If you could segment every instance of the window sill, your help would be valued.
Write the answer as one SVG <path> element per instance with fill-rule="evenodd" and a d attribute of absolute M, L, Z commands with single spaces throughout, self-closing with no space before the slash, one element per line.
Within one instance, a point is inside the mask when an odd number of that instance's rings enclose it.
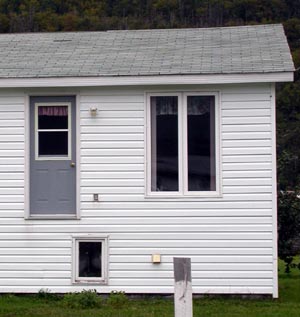
<path fill-rule="evenodd" d="M 215 192 L 211 193 L 206 193 L 189 195 L 173 194 L 175 195 L 161 194 L 146 194 L 144 197 L 145 199 L 161 201 L 205 201 L 213 199 L 218 199 L 223 198 L 223 194 L 218 192 Z"/>
<path fill-rule="evenodd" d="M 76 280 L 72 282 L 72 284 L 77 285 L 108 285 L 108 281 L 104 279 L 98 280 Z"/>
<path fill-rule="evenodd" d="M 35 215 L 31 215 L 25 218 L 25 220 L 81 220 L 79 219 L 81 218 L 76 215 L 66 215 L 68 214 L 62 215 L 44 215 L 39 214 Z"/>

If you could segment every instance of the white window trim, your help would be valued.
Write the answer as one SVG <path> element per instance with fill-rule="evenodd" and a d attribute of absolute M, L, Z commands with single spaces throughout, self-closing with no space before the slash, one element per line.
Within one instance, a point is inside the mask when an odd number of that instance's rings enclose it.
<path fill-rule="evenodd" d="M 79 236 L 73 236 L 72 239 L 72 284 L 108 284 L 108 236 L 81 235 Z M 101 262 L 102 276 L 98 278 L 96 277 L 79 277 L 79 242 L 101 242 L 102 246 L 101 251 L 102 251 L 101 258 Z"/>
<path fill-rule="evenodd" d="M 43 102 L 39 103 L 36 103 L 35 106 L 35 115 L 34 113 L 35 119 L 35 159 L 39 161 L 60 160 L 71 160 L 72 149 L 71 142 L 72 129 L 71 122 L 71 103 L 67 102 Z M 40 106 L 48 106 L 52 107 L 57 106 L 67 106 L 68 108 L 68 129 L 44 129 L 41 131 L 49 132 L 47 131 L 54 132 L 59 131 L 64 132 L 68 132 L 68 155 L 66 156 L 39 156 L 38 154 L 39 146 L 38 148 L 39 142 L 39 134 L 40 130 L 38 128 L 38 107 L 42 107 Z"/>
<path fill-rule="evenodd" d="M 146 125 L 145 133 L 146 137 L 145 148 L 145 173 L 146 177 L 145 186 L 145 198 L 198 198 L 221 197 L 221 167 L 220 134 L 220 101 L 219 92 L 215 91 L 175 91 L 173 92 L 150 92 L 146 93 Z M 187 96 L 215 96 L 215 146 L 216 182 L 216 191 L 188 191 L 187 187 L 188 185 L 187 179 L 188 175 L 187 160 L 187 123 L 186 119 L 187 103 Z M 179 190 L 175 192 L 166 191 L 158 192 L 151 191 L 151 117 L 150 98 L 153 96 L 178 96 L 178 142 Z"/>

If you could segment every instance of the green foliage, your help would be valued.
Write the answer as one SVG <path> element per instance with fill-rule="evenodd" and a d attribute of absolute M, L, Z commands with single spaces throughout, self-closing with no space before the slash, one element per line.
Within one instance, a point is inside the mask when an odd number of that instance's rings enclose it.
<path fill-rule="evenodd" d="M 58 300 L 59 298 L 60 297 L 56 294 L 51 293 L 51 290 L 47 289 L 49 288 L 43 289 L 44 288 L 40 289 L 37 295 L 38 300 L 39 299 L 46 300 Z"/>
<path fill-rule="evenodd" d="M 124 292 L 120 291 L 112 291 L 109 296 L 107 300 L 107 304 L 112 307 L 115 308 L 121 308 L 125 306 L 128 302 L 128 298 Z"/>
<path fill-rule="evenodd" d="M 69 293 L 64 295 L 62 302 L 63 306 L 68 308 L 77 309 L 85 309 L 98 308 L 102 306 L 103 302 L 102 297 L 98 296 L 96 290 L 84 290 L 81 292 Z"/>
<path fill-rule="evenodd" d="M 294 192 L 280 192 L 278 196 L 278 233 L 279 237 L 278 244 L 278 249 L 279 257 L 284 261 L 286 265 L 285 272 L 290 274 L 290 268 L 293 261 L 293 257 L 296 255 L 296 251 L 294 247 L 294 240 L 298 237 L 300 230 L 300 200 Z"/>
<path fill-rule="evenodd" d="M 300 137 L 299 139 L 300 131 L 300 82 L 293 83 L 289 83 L 278 86 L 277 95 L 277 142 L 278 164 L 278 177 L 279 189 L 284 190 L 296 190 L 296 187 L 300 185 Z"/>

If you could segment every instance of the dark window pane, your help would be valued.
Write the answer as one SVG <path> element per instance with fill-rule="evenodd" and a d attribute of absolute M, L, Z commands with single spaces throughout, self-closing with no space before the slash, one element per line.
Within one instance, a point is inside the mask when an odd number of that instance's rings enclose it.
<path fill-rule="evenodd" d="M 44 155 L 53 156 L 67 156 L 68 154 L 68 132 L 39 132 L 39 140 L 38 144 L 39 148 L 38 153 L 39 156 L 46 156 Z"/>
<path fill-rule="evenodd" d="M 68 129 L 68 107 L 66 106 L 39 106 L 38 109 L 38 129 Z"/>
<path fill-rule="evenodd" d="M 100 242 L 79 242 L 79 277 L 101 277 L 102 275 L 101 259 L 102 247 L 102 243 Z"/>
<path fill-rule="evenodd" d="M 212 191 L 216 190 L 215 173 L 215 96 L 188 96 L 187 103 L 187 109 L 188 115 L 187 119 L 188 127 L 188 191 Z"/>
<path fill-rule="evenodd" d="M 158 97 L 151 97 L 151 191 L 178 191 L 178 113 L 178 100 L 177 96 L 160 96 Z"/>

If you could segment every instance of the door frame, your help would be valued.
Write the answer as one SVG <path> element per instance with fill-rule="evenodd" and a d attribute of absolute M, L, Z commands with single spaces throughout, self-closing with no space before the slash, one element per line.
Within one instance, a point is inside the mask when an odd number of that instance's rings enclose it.
<path fill-rule="evenodd" d="M 28 91 L 30 92 L 25 93 L 24 108 L 24 135 L 25 151 L 24 158 L 25 156 L 24 173 L 24 198 L 25 202 L 24 209 L 24 218 L 29 220 L 36 219 L 38 220 L 43 219 L 56 220 L 64 219 L 69 220 L 80 219 L 80 187 L 81 183 L 80 170 L 80 157 L 81 159 L 80 151 L 81 147 L 80 140 L 81 131 L 80 126 L 80 93 L 72 91 L 60 92 L 34 92 Z M 30 212 L 30 130 L 31 126 L 30 121 L 30 97 L 44 97 L 46 96 L 53 97 L 75 96 L 76 120 L 75 122 L 76 126 L 76 171 L 76 209 L 74 215 L 31 215 Z"/>

